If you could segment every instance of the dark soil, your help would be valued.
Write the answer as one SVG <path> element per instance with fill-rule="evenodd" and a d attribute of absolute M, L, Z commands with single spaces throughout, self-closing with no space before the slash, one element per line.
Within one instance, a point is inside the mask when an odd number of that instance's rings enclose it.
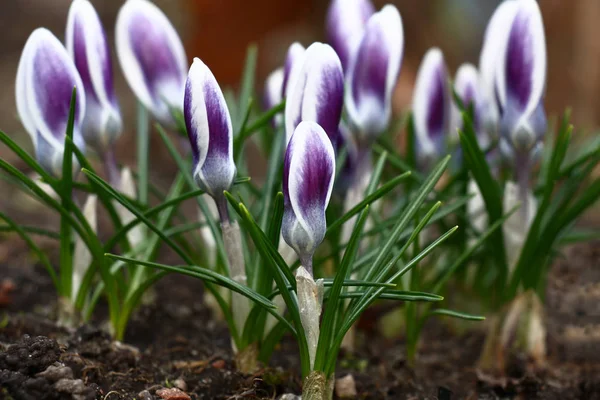
<path fill-rule="evenodd" d="M 74 332 L 57 327 L 52 321 L 54 290 L 43 269 L 2 264 L 0 279 L 0 399 L 32 400 L 55 399 L 147 400 L 169 398 L 162 389 L 172 388 L 172 393 L 186 393 L 192 399 L 272 399 L 285 392 L 299 393 L 301 386 L 298 371 L 297 347 L 291 339 L 284 340 L 271 363 L 272 367 L 250 376 L 240 374 L 234 367 L 226 326 L 212 317 L 202 301 L 200 282 L 181 276 L 167 276 L 156 286 L 157 301 L 140 309 L 132 318 L 124 344 L 115 342 L 101 329 L 101 324 L 85 326 Z M 550 275 L 546 303 L 548 334 L 549 364 L 543 371 L 532 372 L 520 367 L 505 377 L 487 375 L 477 370 L 476 364 L 484 339 L 482 326 L 471 324 L 471 329 L 461 334 L 441 321 L 433 321 L 426 326 L 414 370 L 405 361 L 403 340 L 386 340 L 368 328 L 359 332 L 361 346 L 356 354 L 341 354 L 337 376 L 352 374 L 360 399 L 600 399 L 600 247 L 598 242 L 571 247 L 554 265 Z"/>

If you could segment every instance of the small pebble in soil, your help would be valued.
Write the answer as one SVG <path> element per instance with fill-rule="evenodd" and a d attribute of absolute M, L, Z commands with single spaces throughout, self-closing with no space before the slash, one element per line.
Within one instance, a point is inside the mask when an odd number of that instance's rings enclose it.
<path fill-rule="evenodd" d="M 191 400 L 190 396 L 188 395 L 184 392 L 179 389 L 175 388 L 169 388 L 167 389 L 161 389 L 156 391 L 156 395 L 158 395 L 161 399 L 166 400 Z"/>
<path fill-rule="evenodd" d="M 154 398 L 148 390 L 144 390 L 138 394 L 138 398 L 141 400 L 154 400 Z"/>
<path fill-rule="evenodd" d="M 345 376 L 336 380 L 335 385 L 335 391 L 336 395 L 340 398 L 356 398 L 357 394 L 356 386 L 354 378 L 351 374 Z"/>

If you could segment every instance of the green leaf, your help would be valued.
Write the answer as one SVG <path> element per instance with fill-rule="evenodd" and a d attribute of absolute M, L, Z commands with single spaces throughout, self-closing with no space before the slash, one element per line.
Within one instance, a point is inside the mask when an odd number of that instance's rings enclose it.
<path fill-rule="evenodd" d="M 436 302 L 443 301 L 444 297 L 431 293 L 415 291 L 392 290 L 388 291 L 385 291 L 379 294 L 377 298 L 381 299 L 401 301 L 415 301 Z M 362 298 L 366 292 L 358 291 L 342 293 L 340 297 L 343 298 Z M 327 299 L 327 294 L 324 298 Z"/>
<path fill-rule="evenodd" d="M 156 125 L 157 130 L 173 159 L 176 163 L 180 171 L 183 175 L 187 184 L 190 188 L 194 188 L 197 186 L 191 174 L 191 168 L 178 153 L 175 147 L 164 130 L 160 125 Z M 224 263 L 226 263 L 227 258 L 219 228 L 213 218 L 209 208 L 202 197 L 199 196 L 195 198 L 199 207 L 206 218 L 207 223 L 216 244 L 218 257 Z"/>
<path fill-rule="evenodd" d="M 449 316 L 455 318 L 473 321 L 482 321 L 486 319 L 484 316 L 473 315 L 471 314 L 454 311 L 446 309 L 434 309 L 427 314 L 431 315 L 444 316 Z"/>
<path fill-rule="evenodd" d="M 238 131 L 241 126 L 252 95 L 254 89 L 254 85 L 258 52 L 257 46 L 255 44 L 251 44 L 247 50 L 246 60 L 242 77 L 239 101 L 238 106 L 238 112 L 235 119 L 234 131 Z"/>
<path fill-rule="evenodd" d="M 0 219 L 3 219 L 7 224 L 11 231 L 17 233 L 28 246 L 35 254 L 39 260 L 41 264 L 45 267 L 52 280 L 54 285 L 59 292 L 60 290 L 60 282 L 49 259 L 45 253 L 45 252 L 41 250 L 29 236 L 24 228 L 20 226 L 11 219 L 4 213 L 0 212 Z"/>
<path fill-rule="evenodd" d="M 60 288 L 61 295 L 67 298 L 71 299 L 72 295 L 73 262 L 72 236 L 70 223 L 65 217 L 61 217 L 60 224 Z M 72 158 L 73 150 L 73 142 L 65 139 L 64 146 L 62 169 L 62 177 L 60 187 L 61 204 L 65 209 L 70 210 L 70 205 L 72 197 L 73 167 Z M 66 131 L 66 138 L 73 139 L 74 120 L 76 99 L 76 88 L 73 88 L 70 104 L 70 108 Z"/>
<path fill-rule="evenodd" d="M 148 175 L 149 171 L 148 167 L 149 145 L 149 120 L 148 111 L 142 103 L 138 101 L 137 110 L 137 129 L 136 133 L 137 141 L 137 155 L 138 191 L 138 200 L 143 204 L 148 204 Z"/>
<path fill-rule="evenodd" d="M 371 204 L 395 188 L 398 184 L 411 175 L 411 172 L 409 171 L 387 182 L 371 194 L 367 196 L 360 202 L 341 217 L 329 225 L 326 232 L 327 235 L 357 214 L 366 206 Z"/>
<path fill-rule="evenodd" d="M 275 106 L 258 117 L 252 124 L 241 131 L 239 135 L 234 138 L 234 149 L 241 149 L 244 142 L 260 129 L 266 125 L 271 121 L 274 116 L 284 111 L 285 107 L 285 100 L 283 102 Z"/>
<path fill-rule="evenodd" d="M 193 264 L 193 262 L 189 256 L 171 239 L 165 235 L 163 231 L 159 228 L 147 218 L 126 199 L 122 195 L 117 192 L 107 183 L 89 170 L 83 169 L 82 172 L 97 183 L 104 190 L 116 200 L 120 203 L 139 219 L 155 233 L 181 257 L 183 261 L 189 264 Z"/>
<path fill-rule="evenodd" d="M 322 321 L 316 355 L 314 365 L 314 369 L 318 371 L 322 370 L 328 353 L 331 337 L 335 334 L 334 329 L 334 322 L 340 303 L 340 297 L 344 281 L 348 275 L 349 270 L 351 265 L 355 259 L 359 244 L 359 239 L 368 216 L 369 210 L 369 206 L 365 206 L 355 224 L 354 229 L 348 243 L 348 247 L 343 257 L 334 279 L 332 289 L 328 292 L 329 298 L 329 302 L 324 314 Z"/>

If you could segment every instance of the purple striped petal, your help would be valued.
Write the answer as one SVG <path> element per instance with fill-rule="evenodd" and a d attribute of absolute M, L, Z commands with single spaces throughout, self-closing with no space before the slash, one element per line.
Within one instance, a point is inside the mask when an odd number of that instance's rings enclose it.
<path fill-rule="evenodd" d="M 168 126 L 174 126 L 175 122 L 172 116 L 171 108 L 181 109 L 185 87 L 187 60 L 181 40 L 171 23 L 160 9 L 147 0 L 127 0 L 119 12 L 116 24 L 116 40 L 117 54 L 124 74 L 132 90 L 140 101 L 149 109 L 157 120 Z"/>
<path fill-rule="evenodd" d="M 16 99 L 18 112 L 25 128 L 30 135 L 34 144 L 38 161 L 48 172 L 56 176 L 61 174 L 64 144 L 70 109 L 70 104 L 73 88 L 78 87 L 75 109 L 74 142 L 83 151 L 85 147 L 80 129 L 85 111 L 85 93 L 82 82 L 73 62 L 63 45 L 51 32 L 44 28 L 38 28 L 30 36 L 22 53 L 18 68 L 16 86 Z"/>
<path fill-rule="evenodd" d="M 508 26 L 508 33 L 500 49 L 499 67 L 496 73 L 496 82 L 497 94 L 502 112 L 500 127 L 500 135 L 516 150 L 520 152 L 529 152 L 534 149 L 545 133 L 547 127 L 546 116 L 543 107 L 543 99 L 545 91 L 546 75 L 546 49 L 544 29 L 541 13 L 536 0 L 514 0 L 512 19 Z"/>
<path fill-rule="evenodd" d="M 544 95 L 546 78 L 546 49 L 543 23 L 539 6 L 535 0 L 513 0 L 515 9 L 509 28 L 508 34 L 500 50 L 499 67 L 496 72 L 496 80 L 498 97 L 503 109 L 514 107 L 517 111 L 528 115 L 532 113 L 541 101 Z"/>
<path fill-rule="evenodd" d="M 295 85 L 288 90 L 285 110 L 286 136 L 288 143 L 296 128 L 301 121 L 313 121 L 318 123 L 326 132 L 335 147 L 336 147 L 339 134 L 339 128 L 344 98 L 344 79 L 341 64 L 335 51 L 328 45 L 321 43 L 315 43 L 306 50 L 303 64 L 296 80 L 289 82 Z"/>
<path fill-rule="evenodd" d="M 331 196 L 334 181 L 335 169 L 335 157 L 333 147 L 325 132 L 316 122 L 305 121 L 300 123 L 292 136 L 287 148 L 284 165 L 283 185 L 284 199 L 284 216 L 282 226 L 282 233 L 285 240 L 298 254 L 301 260 L 310 258 L 323 239 L 326 231 L 326 223 L 325 212 Z"/>
<path fill-rule="evenodd" d="M 391 108 L 392 96 L 399 75 L 403 53 L 404 41 L 402 20 L 398 11 L 394 6 L 387 5 L 379 12 L 373 15 L 369 20 L 363 36 L 358 47 L 355 61 L 350 64 L 347 75 L 346 105 L 349 117 L 361 141 L 368 141 L 380 134 L 388 127 L 392 112 Z"/>
<path fill-rule="evenodd" d="M 223 94 L 214 76 L 208 67 L 196 57 L 190 69 L 185 89 L 184 106 L 184 116 L 194 160 L 194 176 L 198 185 L 213 197 L 221 195 L 224 190 L 230 189 L 236 173 L 236 169 L 233 158 L 233 135 L 231 119 Z"/>
<path fill-rule="evenodd" d="M 82 79 L 86 95 L 86 112 L 82 128 L 83 136 L 87 144 L 91 146 L 100 153 L 105 152 L 122 133 L 122 120 L 113 85 L 113 75 L 110 52 L 104 31 L 99 18 L 91 3 L 87 0 L 74 0 L 69 11 L 66 33 L 66 47 L 76 66 Z"/>
<path fill-rule="evenodd" d="M 516 11 L 516 0 L 506 0 L 499 5 L 492 16 L 489 22 L 485 32 L 479 63 L 479 67 L 482 95 L 482 124 L 484 129 L 489 133 L 495 136 L 498 129 L 500 111 L 496 96 L 496 78 L 498 67 L 500 64 L 500 54 L 499 49 L 503 47 L 509 32 L 507 32 Z"/>
<path fill-rule="evenodd" d="M 351 60 L 354 56 L 368 20 L 374 14 L 375 10 L 370 0 L 332 0 L 327 15 L 326 30 L 328 41 L 337 53 L 341 61 L 344 71 L 347 71 Z"/>
<path fill-rule="evenodd" d="M 284 74 L 282 86 L 282 96 L 287 97 L 292 86 L 294 86 L 293 82 L 297 79 L 302 67 L 304 57 L 305 49 L 299 42 L 294 42 L 289 48 L 286 57 L 284 68 Z"/>
<path fill-rule="evenodd" d="M 413 114 L 418 154 L 423 158 L 440 156 L 443 151 L 450 121 L 451 99 L 448 83 L 448 75 L 442 52 L 437 48 L 432 48 L 426 53 L 419 70 L 417 77 L 413 101 Z"/>

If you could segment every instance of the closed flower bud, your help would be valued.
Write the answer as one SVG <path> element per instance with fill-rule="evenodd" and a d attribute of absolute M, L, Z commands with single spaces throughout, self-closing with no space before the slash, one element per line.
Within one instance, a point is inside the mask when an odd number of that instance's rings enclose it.
<path fill-rule="evenodd" d="M 295 86 L 289 82 L 295 81 L 300 73 L 304 59 L 305 49 L 300 43 L 294 42 L 289 48 L 286 57 L 284 67 L 284 75 L 282 85 L 282 95 L 284 98 L 288 96 L 290 88 Z"/>
<path fill-rule="evenodd" d="M 282 91 L 284 75 L 284 71 L 283 68 L 278 68 L 268 76 L 265 82 L 263 96 L 263 107 L 265 111 L 267 111 L 280 104 L 283 100 Z M 283 121 L 283 117 L 280 112 L 274 117 L 273 122 L 274 126 L 277 127 L 281 125 Z"/>
<path fill-rule="evenodd" d="M 64 144 L 68 122 L 73 88 L 77 87 L 73 141 L 77 147 L 84 151 L 85 146 L 81 133 L 81 126 L 85 112 L 85 94 L 81 79 L 74 64 L 64 46 L 51 32 L 44 28 L 38 28 L 31 34 L 23 50 L 18 68 L 16 86 L 16 98 L 18 113 L 25 128 L 30 135 L 34 144 L 36 157 L 41 166 L 49 173 L 57 177 L 61 176 Z"/>
<path fill-rule="evenodd" d="M 496 72 L 496 90 L 501 111 L 500 136 L 502 142 L 502 148 L 509 156 L 513 157 L 515 152 L 522 154 L 530 154 L 537 151 L 542 144 L 542 140 L 547 128 L 547 122 L 543 104 L 546 80 L 546 47 L 543 23 L 539 7 L 535 0 L 510 0 L 507 8 L 504 40 L 500 43 L 498 65 Z"/>
<path fill-rule="evenodd" d="M 99 18 L 91 3 L 87 0 L 75 0 L 71 5 L 67 22 L 66 37 L 66 47 L 80 74 L 86 94 L 86 111 L 82 128 L 82 133 L 86 143 L 100 153 L 107 151 L 122 132 L 122 120 L 113 85 L 113 75 L 110 52 L 104 31 Z"/>
<path fill-rule="evenodd" d="M 493 137 L 497 137 L 500 112 L 496 95 L 496 73 L 499 63 L 499 49 L 505 40 L 507 33 L 507 26 L 509 26 L 513 7 L 513 0 L 509 0 L 501 3 L 492 16 L 487 26 L 484 36 L 482 49 L 480 54 L 479 67 L 482 96 L 482 127 L 487 133 Z"/>
<path fill-rule="evenodd" d="M 189 72 L 185 88 L 184 107 L 184 116 L 193 156 L 194 166 L 193 174 L 197 184 L 214 198 L 221 196 L 223 191 L 230 189 L 236 173 L 236 169 L 233 158 L 233 135 L 231 119 L 223 94 L 214 76 L 208 67 L 200 59 L 195 58 Z"/>
<path fill-rule="evenodd" d="M 326 30 L 328 41 L 337 53 L 341 61 L 344 71 L 347 71 L 350 61 L 354 56 L 368 20 L 375 11 L 373 5 L 370 0 L 332 0 L 327 15 Z"/>
<path fill-rule="evenodd" d="M 398 10 L 393 5 L 387 5 L 380 11 L 372 15 L 368 21 L 366 28 L 357 48 L 356 55 L 350 63 L 346 76 L 348 88 L 345 101 L 349 118 L 359 142 L 370 142 L 388 128 L 392 113 L 392 97 L 400 71 L 404 45 L 403 24 Z"/>
<path fill-rule="evenodd" d="M 458 68 L 454 83 L 454 89 L 457 95 L 462 102 L 466 110 L 472 109 L 473 113 L 473 125 L 481 148 L 486 149 L 490 143 L 489 136 L 484 131 L 481 126 L 481 118 L 483 103 L 483 99 L 478 72 L 475 66 L 466 62 Z M 463 129 L 463 118 L 457 105 L 453 103 L 452 112 L 451 135 L 453 139 L 457 138 L 457 131 Z"/>
<path fill-rule="evenodd" d="M 282 225 L 282 234 L 284 239 L 297 253 L 304 267 L 312 274 L 312 257 L 316 249 L 324 239 L 326 228 L 326 221 L 325 212 L 331 196 L 334 181 L 335 169 L 335 157 L 333 147 L 325 132 L 317 123 L 310 121 L 304 121 L 298 125 L 288 145 L 285 157 L 283 181 L 284 203 L 284 215 Z"/>
<path fill-rule="evenodd" d="M 450 120 L 451 102 L 450 89 L 448 83 L 448 73 L 441 50 L 437 48 L 432 48 L 426 54 L 421 64 L 417 77 L 413 101 L 413 111 L 414 125 L 417 142 L 417 152 L 421 162 L 427 163 L 431 160 L 441 156 L 445 150 L 446 143 Z"/>
<path fill-rule="evenodd" d="M 173 26 L 161 10 L 148 0 L 127 0 L 119 12 L 116 24 L 116 43 L 117 53 L 123 72 L 130 87 L 139 100 L 153 115 L 158 121 L 167 126 L 174 127 L 175 123 L 172 114 L 173 109 L 181 110 L 186 79 L 187 61 L 185 52 L 181 41 Z"/>
<path fill-rule="evenodd" d="M 339 125 L 342 112 L 344 97 L 344 81 L 342 67 L 338 56 L 330 46 L 322 43 L 314 43 L 306 51 L 303 58 L 303 63 L 296 79 L 290 80 L 291 86 L 288 91 L 285 111 L 286 139 L 288 143 L 300 121 L 315 121 L 325 130 L 333 145 L 337 145 L 339 133 Z"/>

